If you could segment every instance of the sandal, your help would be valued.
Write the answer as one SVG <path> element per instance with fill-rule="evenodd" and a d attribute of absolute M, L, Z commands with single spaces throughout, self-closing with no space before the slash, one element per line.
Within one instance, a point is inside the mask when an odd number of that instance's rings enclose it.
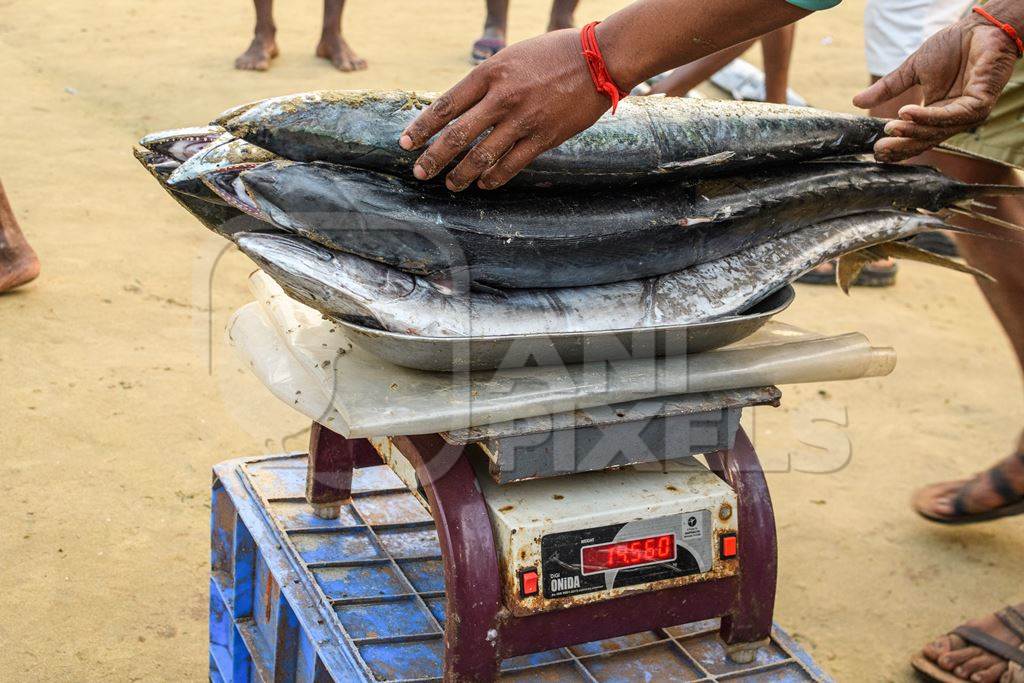
<path fill-rule="evenodd" d="M 1017 645 L 1012 645 L 974 627 L 961 626 L 953 630 L 951 634 L 959 637 L 969 645 L 977 647 L 1008 662 L 1009 667 L 1000 679 L 1000 683 L 1024 683 L 1024 613 L 1013 607 L 1008 607 L 996 613 L 996 616 L 1010 632 L 1014 633 L 1022 642 Z M 969 679 L 963 679 L 944 669 L 920 652 L 911 659 L 911 665 L 930 680 L 942 683 L 969 683 Z"/>
<path fill-rule="evenodd" d="M 999 464 L 971 480 L 940 483 L 921 489 L 913 496 L 912 506 L 919 515 L 930 521 L 950 525 L 959 525 L 979 523 L 1016 515 L 1024 513 L 1024 493 L 1016 491 Z M 967 508 L 967 499 L 972 486 L 981 477 L 987 477 L 992 489 L 1004 503 L 985 512 L 970 512 Z M 929 506 L 936 498 L 954 491 L 955 495 L 953 502 L 953 513 L 949 515 L 936 514 Z M 1024 450 L 1015 455 L 1024 465 Z"/>
<path fill-rule="evenodd" d="M 496 38 L 481 38 L 473 44 L 471 55 L 471 59 L 474 64 L 479 64 L 503 49 L 506 45 L 504 40 Z"/>
<path fill-rule="evenodd" d="M 871 287 L 887 287 L 895 284 L 897 269 L 897 265 L 893 263 L 882 265 L 873 263 L 866 266 L 852 283 L 852 286 Z M 821 285 L 836 284 L 835 260 L 827 264 L 828 267 L 821 267 L 813 269 L 796 280 L 804 284 Z"/>

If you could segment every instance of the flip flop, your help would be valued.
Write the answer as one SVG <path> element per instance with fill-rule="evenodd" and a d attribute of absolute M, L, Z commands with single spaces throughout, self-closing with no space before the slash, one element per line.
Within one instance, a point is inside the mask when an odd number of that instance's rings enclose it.
<path fill-rule="evenodd" d="M 863 269 L 852 283 L 852 286 L 869 287 L 887 287 L 895 284 L 898 267 L 894 262 L 884 266 L 870 264 Z M 822 285 L 836 284 L 835 267 L 835 262 L 830 262 L 831 268 L 827 269 L 813 269 L 796 280 L 802 284 Z"/>
<path fill-rule="evenodd" d="M 1024 514 L 1024 494 L 1016 491 L 998 464 L 984 473 L 970 480 L 940 483 L 919 490 L 912 498 L 912 507 L 920 516 L 937 523 L 949 525 L 962 525 L 979 523 L 1016 515 Z M 992 488 L 1005 503 L 987 511 L 974 513 L 967 511 L 967 497 L 972 485 L 981 476 L 988 477 Z M 956 493 L 954 500 L 954 511 L 952 515 L 939 515 L 929 510 L 928 504 L 941 494 L 955 488 Z M 1024 450 L 1015 455 L 1024 463 Z"/>
<path fill-rule="evenodd" d="M 471 55 L 471 60 L 476 64 L 481 63 L 498 52 L 506 46 L 505 40 L 495 38 L 481 38 L 473 44 Z"/>
<path fill-rule="evenodd" d="M 960 626 L 952 631 L 952 635 L 957 635 L 969 645 L 975 646 L 1009 662 L 1009 668 L 1000 679 L 1001 683 L 1024 683 L 1024 642 L 1019 645 L 1012 645 L 974 627 Z M 921 652 L 911 658 L 911 665 L 930 680 L 942 683 L 969 683 L 968 679 L 961 678 L 949 671 L 943 669 Z M 1024 641 L 1024 615 L 1015 608 L 1009 606 L 996 613 L 996 617 L 1013 633 Z"/>

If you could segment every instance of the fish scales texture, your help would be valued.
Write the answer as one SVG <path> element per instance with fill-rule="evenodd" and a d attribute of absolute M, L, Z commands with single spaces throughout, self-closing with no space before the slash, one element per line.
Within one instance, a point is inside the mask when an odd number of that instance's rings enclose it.
<path fill-rule="evenodd" d="M 296 299 L 330 316 L 354 320 L 396 332 L 428 336 L 462 337 L 519 334 L 552 334 L 700 323 L 739 313 L 817 265 L 842 254 L 943 226 L 942 221 L 931 217 L 895 212 L 876 212 L 843 217 L 810 226 L 718 260 L 664 276 L 605 285 L 537 290 L 514 290 L 500 294 L 476 292 L 453 296 L 424 279 L 354 255 L 330 251 L 302 237 L 271 235 L 238 235 L 239 247 Z"/>
<path fill-rule="evenodd" d="M 973 189 L 929 168 L 856 162 L 823 162 L 785 166 L 766 172 L 695 182 L 680 181 L 648 187 L 645 191 L 608 194 L 513 192 L 491 193 L 474 190 L 459 194 L 396 177 L 322 163 L 271 162 L 240 174 L 246 193 L 268 221 L 326 246 L 392 265 L 404 271 L 427 276 L 467 275 L 472 281 L 503 288 L 567 287 L 610 283 L 664 274 L 711 261 L 829 218 L 861 212 L 894 208 L 937 210 L 972 195 Z"/>
<path fill-rule="evenodd" d="M 615 115 L 605 114 L 593 126 L 539 156 L 509 184 L 524 186 L 594 186 L 722 174 L 771 162 L 804 160 L 869 152 L 883 131 L 884 120 L 784 105 L 677 98 L 649 97 L 625 99 Z M 325 161 L 396 174 L 409 174 L 420 151 L 403 151 L 396 142 L 404 130 L 435 96 L 402 91 L 323 91 L 273 98 L 222 116 L 215 122 L 235 135 L 293 161 Z"/>

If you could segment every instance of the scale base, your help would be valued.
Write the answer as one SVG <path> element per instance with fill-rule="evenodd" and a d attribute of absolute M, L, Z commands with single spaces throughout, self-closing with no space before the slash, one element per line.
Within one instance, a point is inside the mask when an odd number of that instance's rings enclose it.
<path fill-rule="evenodd" d="M 212 571 L 210 587 L 210 680 L 219 683 L 240 683 L 254 680 L 367 681 L 436 681 L 446 674 L 443 635 L 450 609 L 444 592 L 445 578 L 433 522 L 405 486 L 385 466 L 354 469 L 349 501 L 339 505 L 340 518 L 324 522 L 304 499 L 308 456 L 289 454 L 229 461 L 215 466 L 212 505 Z M 497 667 L 500 681 L 698 681 L 705 683 L 739 679 L 757 682 L 832 681 L 788 635 L 775 625 L 768 640 L 748 665 L 731 662 L 719 637 L 720 623 L 716 619 L 680 626 L 672 626 L 505 659 Z"/>

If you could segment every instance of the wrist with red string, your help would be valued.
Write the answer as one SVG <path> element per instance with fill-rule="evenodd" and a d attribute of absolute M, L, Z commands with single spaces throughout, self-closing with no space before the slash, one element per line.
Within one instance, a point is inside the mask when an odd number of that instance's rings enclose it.
<path fill-rule="evenodd" d="M 613 116 L 620 101 L 630 93 L 620 87 L 609 72 L 605 59 L 597 39 L 596 27 L 600 22 L 595 21 L 586 25 L 581 29 L 580 36 L 581 50 L 583 58 L 587 64 L 591 79 L 597 92 L 609 98 L 611 102 L 611 109 Z"/>
<path fill-rule="evenodd" d="M 993 26 L 1003 32 L 1016 50 L 1018 59 L 1024 56 L 1024 42 L 1020 34 L 1012 24 L 1007 21 L 1001 20 L 1003 15 L 997 16 L 980 5 L 972 8 L 972 14 L 976 16 L 976 20 L 985 25 Z M 995 7 L 991 8 L 997 11 Z"/>

